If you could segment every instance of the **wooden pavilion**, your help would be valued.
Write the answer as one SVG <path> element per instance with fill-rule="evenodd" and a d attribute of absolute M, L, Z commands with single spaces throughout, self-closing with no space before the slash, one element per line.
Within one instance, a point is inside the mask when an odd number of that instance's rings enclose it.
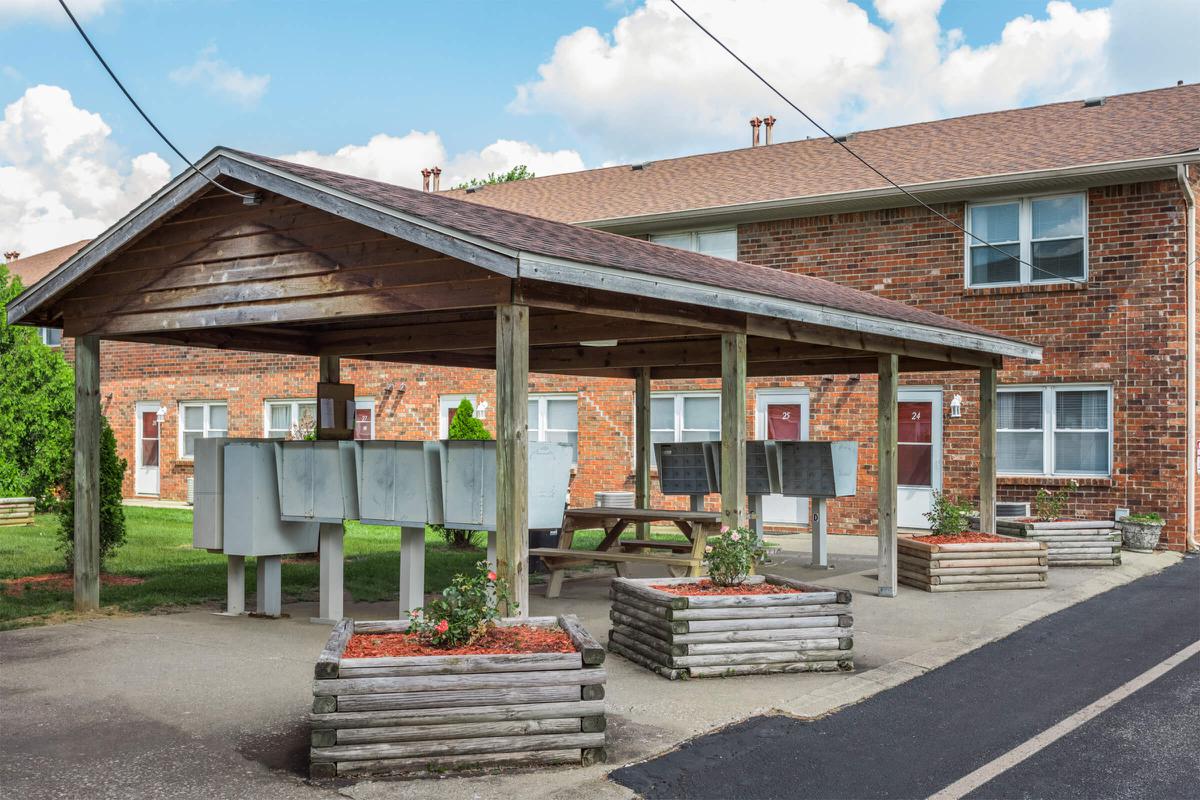
<path fill-rule="evenodd" d="M 99 604 L 98 523 L 99 367 L 101 339 L 318 356 L 321 381 L 337 382 L 340 357 L 496 370 L 498 570 L 511 581 L 522 611 L 527 605 L 526 406 L 529 372 L 629 378 L 636 382 L 636 496 L 641 508 L 650 498 L 650 385 L 654 378 L 721 377 L 721 458 L 722 516 L 731 524 L 745 521 L 746 377 L 876 372 L 879 378 L 878 455 L 879 594 L 896 595 L 897 389 L 900 372 L 978 369 L 982 387 L 979 455 L 980 505 L 985 530 L 995 514 L 995 379 L 1005 357 L 1039 361 L 1042 349 L 965 323 L 819 279 L 683 251 L 634 239 L 217 147 L 192 171 L 182 174 L 8 306 L 9 322 L 59 327 L 76 340 L 75 603 L 82 610 Z M 342 526 L 324 524 L 321 535 L 321 617 L 341 616 Z M 209 178 L 255 198 L 245 201 L 215 188 Z"/>

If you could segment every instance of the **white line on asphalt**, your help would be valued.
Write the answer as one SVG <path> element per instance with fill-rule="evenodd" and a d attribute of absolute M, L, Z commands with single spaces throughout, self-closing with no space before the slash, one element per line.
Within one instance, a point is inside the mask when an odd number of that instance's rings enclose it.
<path fill-rule="evenodd" d="M 1019 764 L 1160 677 L 1183 662 L 1200 652 L 1200 641 L 1197 641 L 1060 722 L 958 780 L 931 796 L 929 800 L 958 800 L 1002 773 Z"/>

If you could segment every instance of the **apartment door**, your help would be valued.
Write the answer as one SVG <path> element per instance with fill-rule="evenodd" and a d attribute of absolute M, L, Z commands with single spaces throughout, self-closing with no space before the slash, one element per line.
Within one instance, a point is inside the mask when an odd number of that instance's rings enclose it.
<path fill-rule="evenodd" d="M 924 514 L 932 508 L 933 493 L 942 487 L 942 394 L 940 390 L 901 389 L 898 393 L 898 474 L 897 525 L 903 528 L 929 529 L 929 523 Z"/>
<path fill-rule="evenodd" d="M 160 445 L 158 411 L 161 403 L 155 401 L 143 401 L 136 404 L 135 423 L 136 431 L 135 466 L 135 493 L 139 495 L 158 495 L 160 482 Z"/>
<path fill-rule="evenodd" d="M 760 439 L 785 440 L 806 440 L 809 435 L 809 396 L 803 392 L 769 392 L 757 391 L 756 396 L 756 437 Z M 764 523 L 772 524 L 802 525 L 808 522 L 808 498 L 786 497 L 782 495 L 769 495 L 764 497 L 763 508 Z"/>

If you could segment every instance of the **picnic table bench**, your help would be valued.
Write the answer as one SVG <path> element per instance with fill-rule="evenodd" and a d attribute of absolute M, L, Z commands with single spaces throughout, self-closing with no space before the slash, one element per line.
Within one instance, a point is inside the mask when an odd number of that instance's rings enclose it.
<path fill-rule="evenodd" d="M 550 599 L 559 596 L 567 568 L 595 562 L 612 563 L 618 575 L 623 576 L 628 563 L 650 563 L 663 565 L 674 576 L 697 576 L 701 574 L 705 544 L 708 536 L 719 533 L 720 515 L 712 512 L 602 507 L 585 508 L 570 508 L 566 510 L 559 546 L 554 548 L 530 548 L 529 555 L 540 557 L 552 572 L 546 595 Z M 686 542 L 659 540 L 644 538 L 621 540 L 620 536 L 631 524 L 663 522 L 672 524 L 687 538 Z M 601 528 L 605 533 L 595 550 L 572 549 L 575 530 Z"/>

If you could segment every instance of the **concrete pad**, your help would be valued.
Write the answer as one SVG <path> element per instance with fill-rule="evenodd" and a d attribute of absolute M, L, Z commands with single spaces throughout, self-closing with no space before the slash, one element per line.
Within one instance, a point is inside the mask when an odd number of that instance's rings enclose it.
<path fill-rule="evenodd" d="M 113 617 L 0 633 L 0 744 L 6 757 L 0 765 L 0 787 L 22 798 L 71 796 L 106 797 L 306 798 L 344 796 L 356 798 L 628 798 L 629 792 L 605 779 L 612 768 L 661 754 L 689 738 L 757 714 L 777 711 L 807 718 L 823 715 L 919 675 L 1047 614 L 1176 562 L 1175 554 L 1127 555 L 1119 568 L 1052 568 L 1046 590 L 931 594 L 907 588 L 891 599 L 874 596 L 874 538 L 831 536 L 832 571 L 808 567 L 808 536 L 773 537 L 785 550 L 766 571 L 854 591 L 856 673 L 761 676 L 670 682 L 612 655 L 608 662 L 609 765 L 471 777 L 311 786 L 306 781 L 308 734 L 304 719 L 311 702 L 312 663 L 327 637 L 327 628 L 309 623 L 316 603 L 291 604 L 284 609 L 291 617 L 277 620 L 217 616 L 206 610 L 136 617 Z M 549 602 L 535 585 L 530 610 L 532 614 L 576 613 L 597 639 L 607 638 L 609 570 L 601 570 L 565 583 L 562 597 Z M 397 603 L 347 604 L 347 613 L 361 619 L 396 617 Z M 633 574 L 652 576 L 651 567 L 639 566 Z"/>

